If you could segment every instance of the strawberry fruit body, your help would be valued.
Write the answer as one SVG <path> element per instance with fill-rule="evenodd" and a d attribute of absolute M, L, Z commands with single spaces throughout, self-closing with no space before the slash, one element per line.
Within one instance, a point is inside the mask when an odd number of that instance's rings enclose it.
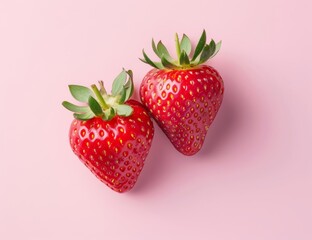
<path fill-rule="evenodd" d="M 195 155 L 201 148 L 208 130 L 214 119 L 221 105 L 223 99 L 224 87 L 223 81 L 220 75 L 213 67 L 203 64 L 217 53 L 221 45 L 220 41 L 217 45 L 213 40 L 208 44 L 206 44 L 206 33 L 204 31 L 194 51 L 193 58 L 189 57 L 191 50 L 191 44 L 189 39 L 185 34 L 180 42 L 176 34 L 176 44 L 178 60 L 174 60 L 169 54 L 166 48 L 161 41 L 156 45 L 153 39 L 152 44 L 154 52 L 160 57 L 161 62 L 152 62 L 143 50 L 144 59 L 142 61 L 154 67 L 154 68 L 147 73 L 142 82 L 140 88 L 140 97 L 142 102 L 149 110 L 153 117 L 177 150 L 186 155 Z"/>
<path fill-rule="evenodd" d="M 113 190 L 119 192 L 125 192 L 133 188 L 142 170 L 151 145 L 154 133 L 153 124 L 144 106 L 140 103 L 134 100 L 128 100 L 131 96 L 133 92 L 132 72 L 123 71 L 113 83 L 113 95 L 108 95 L 105 90 L 102 82 L 100 82 L 100 90 L 94 85 L 92 85 L 93 92 L 89 89 L 82 86 L 72 85 L 69 86 L 71 93 L 78 101 L 87 102 L 87 106 L 77 106 L 68 102 L 63 102 L 63 106 L 74 112 L 75 119 L 72 122 L 69 133 L 70 145 L 73 151 L 79 158 L 91 171 L 95 176 Z M 128 72 L 129 78 L 126 82 L 126 75 Z"/>

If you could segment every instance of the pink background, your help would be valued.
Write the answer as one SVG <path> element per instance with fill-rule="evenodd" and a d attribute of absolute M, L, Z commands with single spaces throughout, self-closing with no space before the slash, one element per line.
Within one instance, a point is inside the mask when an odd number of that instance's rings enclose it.
<path fill-rule="evenodd" d="M 129 239 L 148 239 L 285 240 L 312 240 L 312 156 L 311 145 L 312 99 L 311 95 L 312 81 L 311 64 L 312 58 L 311 1 L 299 0 L 295 1 L 275 0 L 200 1 L 134 0 L 122 3 L 118 1 L 103 1 L 61 0 L 47 1 L 31 0 L 23 1 L 12 0 L 0 2 L 0 27 L 1 135 L 0 141 L 1 155 L 0 184 L 0 239 L 23 239 L 27 240 L 46 239 Z M 144 169 L 135 188 L 131 192 L 121 195 L 110 190 L 93 176 L 79 161 L 70 149 L 67 135 L 72 115 L 61 106 L 62 100 L 72 100 L 66 85 L 73 83 L 89 85 L 103 78 L 108 86 L 123 67 L 134 70 L 136 87 L 150 68 L 138 60 L 144 47 L 151 56 L 151 38 L 162 39 L 172 51 L 174 32 L 185 33 L 196 42 L 203 29 L 207 30 L 208 37 L 223 41 L 222 50 L 210 63 L 219 70 L 225 81 L 225 98 L 221 109 L 209 132 L 201 152 L 192 157 L 185 157 L 177 152 L 157 127 L 153 144 Z"/>

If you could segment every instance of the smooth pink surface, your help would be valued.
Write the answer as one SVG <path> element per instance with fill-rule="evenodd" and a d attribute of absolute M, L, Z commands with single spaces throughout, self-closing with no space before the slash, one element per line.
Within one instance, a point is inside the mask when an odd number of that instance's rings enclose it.
<path fill-rule="evenodd" d="M 252 1 L 243 0 L 233 1 L 164 1 L 84 1 L 78 0 L 33 1 L 19 1 L 12 0 L 0 2 L 0 73 L 1 89 L 0 100 L 2 104 L 0 122 L 1 131 L 0 210 L 0 239 L 73 239 L 77 240 L 88 239 L 151 239 L 282 240 L 312 240 L 312 154 L 311 149 L 312 127 L 311 23 L 311 1 L 306 0 L 290 1 L 274 0 Z M 202 151 L 193 157 L 186 157 L 176 152 L 162 132 L 157 127 L 153 145 L 144 169 L 135 188 L 131 192 L 121 195 L 110 190 L 93 176 L 80 162 L 70 149 L 67 135 L 72 115 L 61 106 L 61 100 L 71 99 L 66 85 L 73 83 L 89 85 L 102 78 L 108 87 L 122 67 L 133 69 L 136 83 L 137 88 L 144 75 L 150 68 L 138 60 L 144 47 L 151 56 L 151 38 L 162 39 L 173 50 L 173 36 L 175 32 L 186 33 L 195 41 L 205 27 L 209 37 L 223 41 L 221 52 L 209 63 L 219 71 L 225 80 L 225 98 L 220 112 L 211 128 Z"/>

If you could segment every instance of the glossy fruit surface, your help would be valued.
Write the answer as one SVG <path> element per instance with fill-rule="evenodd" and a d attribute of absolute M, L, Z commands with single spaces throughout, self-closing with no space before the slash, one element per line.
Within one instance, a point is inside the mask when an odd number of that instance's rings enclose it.
<path fill-rule="evenodd" d="M 140 90 L 141 101 L 147 106 L 154 118 L 176 148 L 177 150 L 186 155 L 192 155 L 200 150 L 204 141 L 206 134 L 218 111 L 222 102 L 224 88 L 222 79 L 216 70 L 208 66 L 201 66 L 196 68 L 188 70 L 163 70 L 153 69 L 146 75 L 142 82 Z"/>
<path fill-rule="evenodd" d="M 112 86 L 112 93 L 108 94 L 105 89 L 103 80 L 99 82 L 100 90 L 95 84 L 91 85 L 91 89 L 83 86 L 75 85 L 69 85 L 69 89 L 73 97 L 78 101 L 84 103 L 81 105 L 76 105 L 66 101 L 62 103 L 65 108 L 73 112 L 75 118 L 72 122 L 69 133 L 70 144 L 73 151 L 79 158 L 91 171 L 94 175 L 113 190 L 119 192 L 125 192 L 133 188 L 142 170 L 153 139 L 154 131 L 153 124 L 145 107 L 140 103 L 134 100 L 129 100 L 134 91 L 132 71 L 127 71 L 123 70 L 115 79 Z"/>
<path fill-rule="evenodd" d="M 220 48 L 221 42 L 216 44 L 212 39 L 209 44 L 206 44 L 206 34 L 204 30 L 193 53 L 189 38 L 184 33 L 181 42 L 176 33 L 176 44 L 177 60 L 173 58 L 160 40 L 157 45 L 152 39 L 152 47 L 156 55 L 160 58 L 160 62 L 155 62 L 150 59 L 143 50 L 143 59 L 140 60 L 150 65 L 154 68 L 145 75 L 140 87 L 140 97 L 142 102 L 149 110 L 153 117 L 177 150 L 186 155 L 194 155 L 201 149 L 206 135 L 209 128 L 215 118 L 223 100 L 224 88 L 224 83 L 219 73 L 213 67 L 203 64 L 209 59 L 216 55 Z"/>
<path fill-rule="evenodd" d="M 144 165 L 145 160 L 151 146 L 154 131 L 152 123 L 146 111 L 141 104 L 131 99 L 128 103 L 133 108 L 133 112 L 131 116 L 127 117 L 116 116 L 109 121 L 105 121 L 98 117 L 85 121 L 74 119 L 71 125 L 69 134 L 70 140 L 70 144 L 74 152 L 80 159 L 96 176 L 99 179 L 116 192 L 124 192 L 130 190 L 134 185 Z"/>

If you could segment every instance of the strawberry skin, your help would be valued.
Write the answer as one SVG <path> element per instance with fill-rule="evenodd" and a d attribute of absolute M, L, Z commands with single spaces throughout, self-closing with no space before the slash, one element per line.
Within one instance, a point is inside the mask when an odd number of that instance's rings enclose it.
<path fill-rule="evenodd" d="M 95 176 L 113 190 L 121 193 L 132 189 L 138 178 L 141 172 L 152 142 L 154 131 L 153 125 L 146 110 L 141 104 L 134 100 L 130 100 L 126 103 L 133 108 L 132 116 L 124 117 L 117 115 L 109 121 L 104 121 L 99 117 L 95 117 L 91 119 L 84 121 L 76 119 L 72 122 L 69 133 L 70 143 L 72 150 L 91 171 Z"/>
<path fill-rule="evenodd" d="M 208 130 L 216 115 L 222 102 L 224 90 L 224 86 L 222 78 L 216 70 L 210 66 L 205 65 L 201 65 L 194 68 L 188 69 L 175 69 L 171 70 L 165 69 L 153 69 L 147 73 L 142 82 L 140 88 L 140 96 L 142 103 L 146 106 L 157 123 L 167 136 L 177 150 L 186 155 L 193 155 L 198 152 L 201 148 Z"/>
<path fill-rule="evenodd" d="M 69 135 L 70 145 L 73 151 L 91 172 L 100 180 L 113 190 L 120 193 L 126 192 L 133 188 L 142 170 L 151 145 L 154 133 L 153 124 L 144 106 L 137 101 L 130 99 L 134 91 L 133 76 L 132 71 L 123 69 L 113 81 L 111 94 L 107 92 L 104 86 L 104 81 L 99 81 L 99 89 L 96 84 L 91 84 L 91 89 L 87 87 L 78 85 L 69 85 L 70 92 L 74 99 L 83 104 L 77 105 L 67 101 L 63 101 L 62 104 L 65 108 L 73 113 L 74 119 L 70 127 Z"/>
<path fill-rule="evenodd" d="M 217 44 L 212 38 L 208 45 L 205 29 L 193 51 L 191 42 L 187 35 L 183 34 L 181 41 L 177 33 L 175 35 L 175 40 L 177 59 L 173 58 L 161 40 L 156 44 L 152 38 L 152 49 L 161 61 L 154 61 L 149 58 L 143 49 L 143 56 L 140 60 L 154 68 L 146 74 L 141 84 L 140 91 L 140 98 L 158 124 L 178 151 L 185 155 L 195 155 L 201 148 L 208 130 L 214 119 L 221 105 L 223 99 L 224 87 L 223 81 L 219 73 L 213 67 L 203 64 L 207 61 L 212 58 L 219 52 L 221 45 L 221 40 Z"/>

